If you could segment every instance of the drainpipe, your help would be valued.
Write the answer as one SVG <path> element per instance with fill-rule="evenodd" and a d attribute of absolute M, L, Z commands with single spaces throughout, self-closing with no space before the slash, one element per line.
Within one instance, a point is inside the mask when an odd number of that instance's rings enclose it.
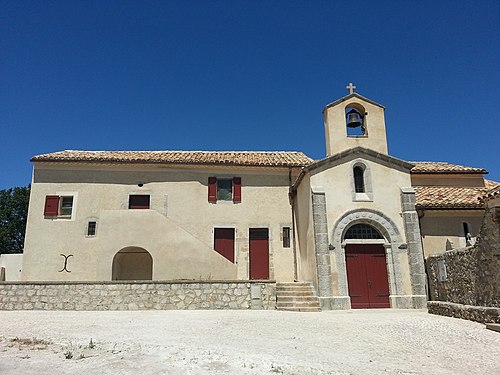
<path fill-rule="evenodd" d="M 297 187 L 303 178 L 306 171 L 306 167 L 302 167 L 302 170 L 296 179 L 292 184 L 292 168 L 289 168 L 289 199 L 291 206 L 292 231 L 292 245 L 294 261 L 294 280 L 298 282 L 298 261 L 297 256 L 296 233 L 296 219 L 295 214 L 296 202 L 295 197 L 296 199 Z"/>
<path fill-rule="evenodd" d="M 292 237 L 291 242 L 292 240 L 292 246 L 294 265 L 294 281 L 298 281 L 297 258 L 296 242 L 295 229 L 295 192 L 293 188 L 292 179 L 292 169 L 293 168 L 289 167 L 289 199 L 291 206 L 291 216 L 292 226 L 291 231 Z"/>

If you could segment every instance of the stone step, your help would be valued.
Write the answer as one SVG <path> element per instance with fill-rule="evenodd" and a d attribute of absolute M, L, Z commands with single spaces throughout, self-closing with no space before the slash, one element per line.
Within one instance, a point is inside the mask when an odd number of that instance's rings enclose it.
<path fill-rule="evenodd" d="M 312 290 L 312 287 L 309 285 L 297 285 L 295 286 L 291 285 L 277 285 L 276 288 L 278 290 Z"/>
<path fill-rule="evenodd" d="M 278 292 L 308 292 L 312 293 L 313 291 L 313 289 L 309 286 L 301 286 L 299 287 L 277 287 L 276 290 Z"/>
<path fill-rule="evenodd" d="M 309 282 L 279 282 L 278 281 L 277 286 L 301 286 L 305 285 L 307 286 L 311 286 L 311 283 Z"/>
<path fill-rule="evenodd" d="M 500 332 L 500 324 L 494 323 L 486 323 L 486 328 L 493 331 Z"/>
<path fill-rule="evenodd" d="M 284 311 L 309 312 L 317 312 L 321 311 L 319 300 L 315 294 L 311 283 L 305 282 L 287 282 L 283 283 L 277 283 L 276 287 L 277 309 Z"/>
<path fill-rule="evenodd" d="M 314 296 L 315 294 L 310 290 L 306 291 L 276 291 L 277 296 L 278 295 L 285 296 L 295 295 L 310 296 Z"/>
<path fill-rule="evenodd" d="M 294 289 L 288 288 L 290 289 L 280 289 L 282 290 L 277 289 L 276 292 L 277 293 L 291 294 L 292 293 L 310 294 L 314 295 L 314 294 L 311 288 L 305 289 Z"/>
<path fill-rule="evenodd" d="M 304 301 L 298 300 L 280 301 L 276 301 L 279 306 L 290 306 L 294 305 L 299 306 L 305 305 L 304 306 L 318 305 L 319 307 L 319 302 L 317 298 L 315 299 L 308 300 Z"/>
<path fill-rule="evenodd" d="M 316 296 L 312 295 L 308 296 L 277 296 L 277 301 L 280 302 L 317 302 L 318 300 Z"/>
<path fill-rule="evenodd" d="M 278 310 L 281 311 L 300 312 L 321 312 L 321 309 L 316 307 L 303 307 L 299 308 L 285 308 Z"/>

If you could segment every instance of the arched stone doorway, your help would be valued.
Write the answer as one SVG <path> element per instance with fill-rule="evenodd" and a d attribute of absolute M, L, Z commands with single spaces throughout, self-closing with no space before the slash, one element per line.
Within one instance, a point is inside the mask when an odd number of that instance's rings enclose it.
<path fill-rule="evenodd" d="M 343 300 L 347 299 L 347 304 L 353 308 L 352 300 L 349 295 L 349 284 L 347 270 L 346 254 L 349 255 L 357 251 L 349 245 L 374 245 L 373 249 L 365 251 L 378 256 L 371 258 L 377 258 L 381 270 L 381 264 L 385 263 L 385 272 L 389 289 L 389 296 L 390 306 L 395 307 L 394 298 L 403 294 L 403 274 L 401 269 L 400 256 L 394 256 L 404 251 L 404 246 L 403 239 L 395 223 L 388 217 L 379 211 L 368 209 L 357 209 L 346 213 L 339 218 L 335 224 L 331 233 L 332 243 L 334 250 L 335 267 L 337 274 L 338 298 Z M 353 237 L 352 233 L 348 233 L 350 228 L 356 228 L 357 224 L 362 224 L 373 229 L 377 233 L 376 238 L 348 238 Z"/>
<path fill-rule="evenodd" d="M 126 247 L 115 254 L 112 267 L 112 280 L 152 280 L 153 260 L 149 252 L 142 248 L 138 247 Z"/>

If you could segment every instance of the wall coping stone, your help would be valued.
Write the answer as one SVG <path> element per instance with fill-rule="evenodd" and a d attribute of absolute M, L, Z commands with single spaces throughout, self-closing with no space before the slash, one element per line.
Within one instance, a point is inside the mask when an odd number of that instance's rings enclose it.
<path fill-rule="evenodd" d="M 428 312 L 431 314 L 463 319 L 480 322 L 481 323 L 500 323 L 500 308 L 494 307 L 481 306 L 460 304 L 458 303 L 443 301 L 428 301 L 427 304 Z"/>
<path fill-rule="evenodd" d="M 427 259 L 432 259 L 444 257 L 448 255 L 462 253 L 466 252 L 475 248 L 476 246 L 477 245 L 473 245 L 465 247 L 450 250 L 446 250 L 446 252 L 436 254 L 432 254 L 427 256 Z"/>
<path fill-rule="evenodd" d="M 111 281 L 4 281 L 0 282 L 0 285 L 86 285 L 84 284 L 93 285 L 101 285 L 124 284 L 233 284 L 243 284 L 247 283 L 254 284 L 272 284 L 277 282 L 274 280 L 115 280 Z"/>

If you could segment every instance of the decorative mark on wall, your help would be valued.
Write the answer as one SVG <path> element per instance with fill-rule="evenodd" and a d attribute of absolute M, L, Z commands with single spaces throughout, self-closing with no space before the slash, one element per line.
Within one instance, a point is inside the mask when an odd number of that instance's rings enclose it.
<path fill-rule="evenodd" d="M 65 254 L 60 254 L 63 258 L 64 256 L 64 264 L 63 269 L 57 272 L 61 272 L 65 271 L 69 273 L 71 273 L 71 271 L 67 269 L 68 263 L 68 259 L 74 256 L 71 254 L 66 256 Z"/>

